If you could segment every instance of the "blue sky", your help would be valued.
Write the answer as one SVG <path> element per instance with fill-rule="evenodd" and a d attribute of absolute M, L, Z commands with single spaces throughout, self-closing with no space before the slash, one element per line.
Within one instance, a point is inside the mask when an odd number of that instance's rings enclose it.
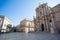
<path fill-rule="evenodd" d="M 58 4 L 60 3 L 60 0 L 0 0 L 0 15 L 3 15 L 9 18 L 13 23 L 14 24 L 16 25 L 20 23 L 20 21 L 24 19 L 24 18 L 28 18 L 33 19 L 33 16 L 37 15 L 36 14 L 35 10 L 37 6 L 38 8 L 39 4 L 42 4 L 47 2 L 49 6 L 53 7 Z"/>

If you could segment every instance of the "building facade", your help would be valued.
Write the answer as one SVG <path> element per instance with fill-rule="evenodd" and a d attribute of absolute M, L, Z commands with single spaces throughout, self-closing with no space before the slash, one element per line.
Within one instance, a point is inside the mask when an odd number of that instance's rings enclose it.
<path fill-rule="evenodd" d="M 60 4 L 57 5 L 52 8 L 54 15 L 54 23 L 56 28 L 56 32 L 57 30 L 59 34 L 60 32 Z"/>
<path fill-rule="evenodd" d="M 10 30 L 9 27 L 13 27 L 13 23 L 5 16 L 0 16 L 0 32 L 6 32 Z"/>
<path fill-rule="evenodd" d="M 46 3 L 39 5 L 36 9 L 36 18 L 34 18 L 35 30 L 37 32 L 44 32 L 57 33 L 58 31 L 57 27 L 58 29 L 59 27 L 60 22 L 58 24 L 58 21 L 60 21 L 59 19 L 60 19 L 59 16 L 60 18 L 59 13 L 60 15 L 60 7 L 59 9 L 60 5 L 60 4 L 52 8 L 47 5 L 47 3 Z M 58 11 L 57 12 L 57 10 L 58 10 Z M 57 21 L 56 22 L 56 20 L 57 20 Z M 60 29 L 59 28 L 59 30 L 60 30 Z"/>
<path fill-rule="evenodd" d="M 31 19 L 27 18 L 23 20 L 20 22 L 20 24 L 19 31 L 26 32 L 26 33 L 29 32 L 34 32 L 34 23 Z"/>

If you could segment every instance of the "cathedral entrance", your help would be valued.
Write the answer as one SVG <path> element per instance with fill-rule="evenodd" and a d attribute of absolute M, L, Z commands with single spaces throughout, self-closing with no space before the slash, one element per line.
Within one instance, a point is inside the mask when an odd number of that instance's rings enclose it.
<path fill-rule="evenodd" d="M 43 32 L 44 30 L 44 24 L 41 24 L 41 28 Z"/>

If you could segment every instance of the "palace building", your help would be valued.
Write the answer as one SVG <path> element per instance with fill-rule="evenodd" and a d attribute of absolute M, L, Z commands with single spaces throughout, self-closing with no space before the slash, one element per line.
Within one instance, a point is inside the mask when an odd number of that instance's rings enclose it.
<path fill-rule="evenodd" d="M 30 18 L 26 18 L 22 20 L 19 25 L 18 31 L 22 32 L 26 32 L 26 33 L 30 32 L 34 32 L 34 24 L 33 20 L 29 19 Z"/>
<path fill-rule="evenodd" d="M 38 32 L 45 32 L 56 33 L 60 32 L 60 4 L 59 4 L 52 8 L 47 5 L 47 3 L 44 3 L 40 5 L 36 8 L 36 18 L 34 18 L 35 31 Z"/>

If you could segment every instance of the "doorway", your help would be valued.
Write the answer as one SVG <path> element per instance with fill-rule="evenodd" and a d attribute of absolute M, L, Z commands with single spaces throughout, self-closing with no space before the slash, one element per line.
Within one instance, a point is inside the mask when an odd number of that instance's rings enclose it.
<path fill-rule="evenodd" d="M 44 24 L 41 24 L 42 33 L 44 30 Z"/>

